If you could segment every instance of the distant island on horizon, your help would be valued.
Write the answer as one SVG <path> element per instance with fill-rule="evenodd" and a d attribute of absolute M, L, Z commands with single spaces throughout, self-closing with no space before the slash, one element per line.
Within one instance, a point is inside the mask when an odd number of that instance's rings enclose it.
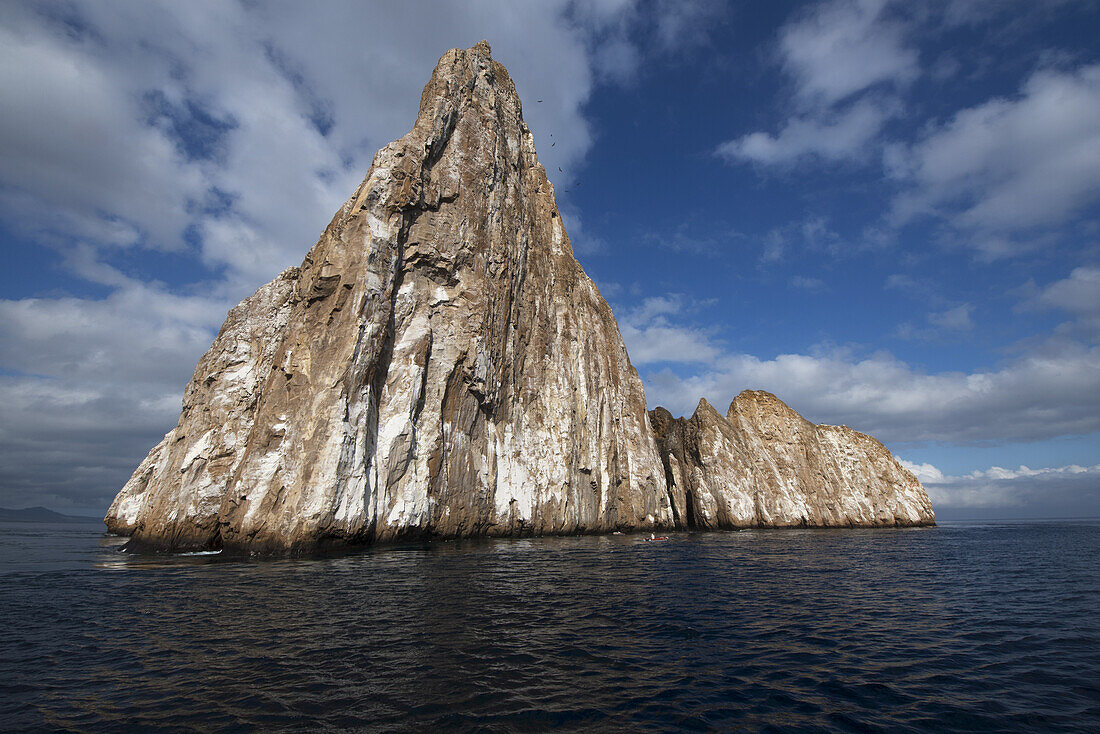
<path fill-rule="evenodd" d="M 0 508 L 0 522 L 55 522 L 59 523 L 94 522 L 101 522 L 100 517 L 69 515 L 51 510 L 40 506 L 18 509 Z"/>

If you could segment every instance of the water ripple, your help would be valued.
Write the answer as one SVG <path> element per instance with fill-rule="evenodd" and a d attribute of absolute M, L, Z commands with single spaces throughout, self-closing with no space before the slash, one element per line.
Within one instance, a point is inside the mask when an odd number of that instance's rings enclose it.
<path fill-rule="evenodd" d="M 0 612 L 10 628 L 0 645 L 0 729 L 102 730 L 107 728 L 540 731 L 551 729 L 691 731 L 794 730 L 934 732 L 1100 730 L 1100 523 L 1059 523 L 958 525 L 908 530 L 801 530 L 679 534 L 659 545 L 628 536 L 454 542 L 368 550 L 350 555 L 259 562 L 218 556 L 124 557 L 92 527 L 0 526 Z"/>

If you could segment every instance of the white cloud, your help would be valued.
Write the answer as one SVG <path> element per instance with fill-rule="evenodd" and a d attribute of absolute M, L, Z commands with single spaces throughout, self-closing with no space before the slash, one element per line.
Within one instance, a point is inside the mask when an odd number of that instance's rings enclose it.
<path fill-rule="evenodd" d="M 422 0 L 398 3 L 337 0 L 316 5 L 290 2 L 125 1 L 52 7 L 8 3 L 0 8 L 0 94 L 19 103 L 0 107 L 0 215 L 26 232 L 70 243 L 75 233 L 98 247 L 109 243 L 178 250 L 191 248 L 187 235 L 198 235 L 203 264 L 232 281 L 238 297 L 296 262 L 365 173 L 376 149 L 412 128 L 422 88 L 441 53 L 488 39 L 516 84 L 547 171 L 563 190 L 574 180 L 594 137 L 582 108 L 609 63 L 617 64 L 613 77 L 622 82 L 636 73 L 639 54 L 627 32 L 645 27 L 669 49 L 699 41 L 697 20 L 717 12 L 709 2 L 675 3 L 644 14 L 636 0 L 613 0 L 580 6 L 565 0 L 522 5 L 500 0 L 445 5 Z M 192 129 L 201 123 L 213 125 L 197 136 Z M 599 244 L 580 237 L 581 249 Z"/>
<path fill-rule="evenodd" d="M 618 318 L 620 330 L 632 362 L 635 366 L 658 363 L 709 364 L 721 355 L 721 348 L 713 342 L 708 332 L 698 328 L 670 323 L 668 317 L 681 314 L 688 309 L 682 296 L 676 293 L 663 296 L 645 298 L 639 306 L 623 312 Z"/>
<path fill-rule="evenodd" d="M 104 506 L 154 442 L 173 425 L 180 410 L 182 391 L 200 355 L 208 348 L 231 303 L 207 295 L 176 295 L 159 286 L 137 283 L 100 264 L 86 262 L 80 264 L 119 286 L 104 300 L 65 298 L 0 300 L 0 335 L 6 372 L 0 379 L 0 505 L 41 504 L 84 512 Z"/>
<path fill-rule="evenodd" d="M 805 103 L 816 106 L 833 104 L 878 84 L 903 85 L 915 79 L 919 72 L 918 53 L 906 42 L 906 26 L 887 17 L 887 0 L 836 0 L 814 6 L 794 22 L 787 25 L 780 31 L 780 50 L 784 66 L 797 82 L 797 93 Z"/>
<path fill-rule="evenodd" d="M 716 151 L 719 156 L 731 162 L 743 161 L 772 166 L 786 166 L 810 156 L 828 161 L 857 160 L 865 158 L 870 152 L 867 148 L 868 141 L 878 135 L 887 119 L 893 114 L 893 108 L 878 101 L 862 100 L 840 112 L 828 111 L 812 115 L 794 117 L 787 121 L 777 135 L 761 132 L 754 132 L 721 144 Z"/>
<path fill-rule="evenodd" d="M 575 255 L 581 257 L 601 253 L 607 250 L 607 244 L 604 239 L 592 233 L 586 228 L 579 208 L 566 198 L 559 198 L 559 211 Z"/>
<path fill-rule="evenodd" d="M 941 311 L 930 312 L 926 316 L 926 325 L 920 325 L 909 322 L 905 322 L 899 325 L 895 333 L 898 338 L 910 340 L 934 341 L 946 338 L 958 338 L 974 329 L 974 324 L 972 319 L 973 307 L 970 303 L 966 303 Z M 904 288 L 909 284 L 901 285 L 902 281 L 892 281 L 888 278 L 886 287 Z"/>
<path fill-rule="evenodd" d="M 928 373 L 883 352 L 860 358 L 842 349 L 820 354 L 781 354 L 769 360 L 746 354 L 726 353 L 714 358 L 709 366 L 686 377 L 667 368 L 644 374 L 650 407 L 662 405 L 679 414 L 690 414 L 701 395 L 716 406 L 726 406 L 739 391 L 748 388 L 771 391 L 814 422 L 847 425 L 887 442 L 979 442 L 1005 440 L 1029 441 L 1100 431 L 1100 348 L 1060 342 L 1044 345 L 996 369 L 961 372 Z"/>
<path fill-rule="evenodd" d="M 44 227 L 65 241 L 77 233 L 99 245 L 109 239 L 161 249 L 186 249 L 188 227 L 200 235 L 203 262 L 238 282 L 238 296 L 296 262 L 364 174 L 376 149 L 412 127 L 421 89 L 440 54 L 452 46 L 468 46 L 487 36 L 516 82 L 549 172 L 576 170 L 593 139 L 581 107 L 592 91 L 594 77 L 585 32 L 565 16 L 570 5 L 563 0 L 518 8 L 511 3 L 487 1 L 458 5 L 333 2 L 308 6 L 298 3 L 127 2 L 73 5 L 64 20 L 30 6 L 6 5 L 0 13 L 0 89 L 6 99 L 20 101 L 0 109 L 2 215 L 30 231 Z M 218 134 L 216 160 L 204 159 L 182 130 L 200 114 L 225 124 Z M 631 6 L 604 7 L 601 23 Z M 207 208 L 216 191 L 229 205 Z"/>
<path fill-rule="evenodd" d="M 746 237 L 743 233 L 710 215 L 703 217 L 694 212 L 680 221 L 676 226 L 657 229 L 649 229 L 641 233 L 640 241 L 667 250 L 711 257 L 727 254 Z"/>
<path fill-rule="evenodd" d="M 1083 266 L 1073 270 L 1068 278 L 1053 283 L 1046 287 L 1038 297 L 1039 301 L 1047 305 L 1060 308 L 1072 313 L 1095 317 L 1100 315 L 1100 267 L 1092 266 Z"/>
<path fill-rule="evenodd" d="M 1071 9 L 1081 5 L 1077 0 L 1045 0 L 1041 3 L 1035 3 L 1030 0 L 948 0 L 943 5 L 942 22 L 948 26 L 966 25 L 979 26 L 989 22 L 998 16 L 1009 15 L 1012 20 L 1012 24 L 1018 27 L 1032 28 L 1049 19 L 1065 8 Z"/>
<path fill-rule="evenodd" d="M 782 66 L 795 83 L 794 108 L 777 133 L 758 131 L 736 137 L 719 145 L 715 153 L 731 163 L 749 162 L 764 166 L 786 167 L 807 159 L 831 162 L 870 160 L 885 124 L 902 111 L 896 93 L 919 75 L 918 53 L 906 41 L 906 25 L 889 17 L 887 0 L 834 0 L 813 5 L 780 29 L 778 51 Z"/>
<path fill-rule="evenodd" d="M 967 331 L 972 329 L 974 325 L 971 316 L 973 309 L 972 305 L 968 303 L 940 312 L 929 313 L 928 319 L 930 323 L 940 328 L 952 331 Z"/>
<path fill-rule="evenodd" d="M 783 68 L 793 83 L 793 95 L 776 130 L 759 130 L 738 135 L 716 147 L 716 155 L 731 163 L 750 163 L 766 168 L 789 169 L 807 163 L 864 163 L 880 159 L 889 179 L 899 188 L 883 221 L 894 231 L 921 217 L 935 217 L 949 224 L 938 235 L 944 245 L 969 247 L 983 260 L 994 260 L 1060 244 L 1057 228 L 1100 201 L 1100 65 L 1094 64 L 1066 70 L 1072 58 L 1046 53 L 1046 64 L 1023 82 L 1016 96 L 992 99 L 960 110 L 944 121 L 927 121 L 922 132 L 901 143 L 890 123 L 901 118 L 906 106 L 902 101 L 911 83 L 923 73 L 914 41 L 918 32 L 938 34 L 947 26 L 1010 15 L 1021 24 L 1033 8 L 994 3 L 955 3 L 925 9 L 887 0 L 832 0 L 809 6 L 780 29 L 778 53 Z"/>
<path fill-rule="evenodd" d="M 894 173 L 908 188 L 894 203 L 894 220 L 900 224 L 922 214 L 946 218 L 956 226 L 1004 245 L 1004 235 L 1028 228 L 1058 225 L 1078 210 L 1100 198 L 1100 65 L 1091 65 L 1069 72 L 1045 70 L 1034 73 L 1024 84 L 1018 97 L 1011 99 L 998 98 L 958 112 L 950 121 L 930 128 L 923 139 L 895 158 Z M 987 249 L 996 256 L 996 247 Z"/>
<path fill-rule="evenodd" d="M 919 464 L 897 457 L 899 463 L 906 469 L 915 475 L 922 484 L 929 484 L 941 482 L 944 478 L 943 474 L 938 468 L 931 464 L 927 463 L 921 463 Z"/>
<path fill-rule="evenodd" d="M 1030 299 L 1021 308 L 1045 309 L 1056 308 L 1074 315 L 1074 321 L 1062 325 L 1062 331 L 1081 334 L 1093 340 L 1100 340 L 1100 267 L 1092 266 L 1083 266 L 1074 269 L 1068 278 L 1056 281 L 1041 289 Z"/>
<path fill-rule="evenodd" d="M 171 386 L 179 395 L 199 356 L 213 342 L 213 334 L 231 305 L 228 301 L 202 296 L 180 296 L 155 286 L 129 282 L 102 300 L 70 298 L 38 298 L 0 301 L 0 341 L 5 347 L 4 366 L 10 370 L 88 386 L 118 381 L 131 385 L 150 385 L 159 389 Z"/>
<path fill-rule="evenodd" d="M 7 217 L 30 229 L 44 225 L 62 228 L 67 235 L 96 236 L 112 244 L 130 244 L 138 233 L 126 225 L 139 225 L 154 247 L 179 249 L 182 233 L 188 222 L 188 203 L 201 199 L 206 191 L 200 167 L 184 158 L 161 129 L 144 124 L 139 98 L 128 88 L 118 84 L 112 67 L 98 62 L 87 52 L 88 40 L 60 39 L 20 16 L 19 6 L 7 5 L 0 15 L 0 89 L 7 102 L 0 111 L 0 206 Z M 111 234 L 105 229 L 122 224 Z M 35 216 L 28 220 L 28 205 Z"/>
<path fill-rule="evenodd" d="M 929 280 L 915 278 L 905 273 L 895 273 L 888 276 L 884 282 L 884 288 L 888 290 L 896 290 L 916 299 L 926 302 L 934 302 L 942 299 L 937 285 Z"/>
<path fill-rule="evenodd" d="M 1090 466 L 1082 466 L 1074 464 L 1068 466 L 1033 469 L 1021 464 L 1017 469 L 1008 469 L 996 466 L 983 471 L 975 471 L 965 477 L 969 479 L 980 479 L 1009 480 L 1023 478 L 1054 476 L 1073 476 L 1088 475 L 1095 476 L 1100 475 L 1100 465 Z"/>
<path fill-rule="evenodd" d="M 1100 465 L 1084 466 L 1074 464 L 1063 466 L 1032 469 L 1024 465 L 1011 469 L 996 466 L 956 476 L 946 475 L 936 467 L 927 463 L 918 464 L 899 458 L 899 462 L 923 483 L 936 509 L 974 509 L 989 510 L 1022 509 L 1032 516 L 1059 514 L 1066 502 L 1080 506 L 1091 500 L 1094 505 L 1100 493 Z"/>
<path fill-rule="evenodd" d="M 723 12 L 725 4 L 718 0 L 658 0 L 654 9 L 657 20 L 655 33 L 663 48 L 670 49 L 685 45 L 706 43 L 708 29 Z"/>

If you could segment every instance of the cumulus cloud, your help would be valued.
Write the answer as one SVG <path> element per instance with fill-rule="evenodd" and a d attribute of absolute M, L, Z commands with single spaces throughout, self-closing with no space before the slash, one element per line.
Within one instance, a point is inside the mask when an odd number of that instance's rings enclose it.
<path fill-rule="evenodd" d="M 929 463 L 917 463 L 908 461 L 899 457 L 898 458 L 899 463 L 906 469 L 916 476 L 918 480 L 925 484 L 938 483 L 944 479 L 943 473 L 936 467 Z"/>
<path fill-rule="evenodd" d="M 867 163 L 881 161 L 890 185 L 897 187 L 883 219 L 885 229 L 895 231 L 917 220 L 930 219 L 945 223 L 936 237 L 944 245 L 971 248 L 982 260 L 994 260 L 1061 244 L 1057 228 L 1086 212 L 1100 199 L 1100 67 L 1049 51 L 1040 56 L 1039 68 L 1022 82 L 1017 94 L 985 100 L 942 118 L 903 124 L 905 112 L 921 110 L 920 100 L 909 97 L 913 84 L 923 73 L 929 80 L 944 81 L 943 56 L 924 71 L 916 43 L 934 40 L 948 28 L 995 21 L 1001 29 L 1040 20 L 1039 15 L 1064 7 L 1035 9 L 1021 3 L 949 3 L 919 8 L 888 0 L 831 0 L 807 6 L 780 30 L 777 53 L 781 69 L 792 82 L 793 92 L 775 129 L 745 132 L 716 146 L 715 154 L 728 162 L 788 171 L 805 164 Z"/>
<path fill-rule="evenodd" d="M 51 7 L 8 4 L 0 12 L 0 86 L 6 98 L 20 100 L 0 110 L 0 206 L 6 218 L 29 230 L 48 229 L 63 240 L 78 234 L 98 244 L 112 238 L 122 244 L 165 249 L 187 249 L 189 232 L 199 234 L 201 257 L 210 268 L 240 282 L 239 296 L 298 260 L 337 207 L 364 175 L 375 149 L 411 128 L 424 82 L 439 55 L 451 46 L 469 46 L 487 35 L 494 44 L 494 55 L 507 63 L 524 99 L 543 98 L 548 104 L 528 104 L 525 117 L 539 138 L 554 132 L 557 146 L 540 146 L 549 172 L 578 166 L 593 137 L 582 110 L 595 82 L 585 32 L 566 18 L 567 2 L 539 3 L 520 11 L 509 3 L 485 1 L 468 4 L 331 2 L 315 6 L 292 3 L 125 2 Z M 606 8 L 599 23 L 628 7 Z"/>
<path fill-rule="evenodd" d="M 777 135 L 759 131 L 722 143 L 716 151 L 719 156 L 731 162 L 742 161 L 774 166 L 790 165 L 807 157 L 815 157 L 828 161 L 836 161 L 864 158 L 869 152 L 866 147 L 867 141 L 876 136 L 891 115 L 891 108 L 878 101 L 862 101 L 841 111 L 829 111 L 814 115 L 799 116 L 786 121 Z"/>
<path fill-rule="evenodd" d="M 1072 334 L 1079 334 L 1094 341 L 1100 340 L 1100 266 L 1083 266 L 1074 269 L 1067 278 L 1056 281 L 1036 291 L 1033 296 L 1020 305 L 1022 309 L 1058 309 L 1073 315 L 1073 320 L 1062 325 L 1061 331 Z"/>
<path fill-rule="evenodd" d="M 679 415 L 691 412 L 701 395 L 715 405 L 725 405 L 744 388 L 772 391 L 805 416 L 816 422 L 847 425 L 888 442 L 983 442 L 1005 440 L 1029 441 L 1100 431 L 1100 349 L 1073 343 L 1050 343 L 996 369 L 961 372 L 928 373 L 882 351 L 862 358 L 842 349 L 819 354 L 781 354 L 766 360 L 753 355 L 726 353 L 714 359 L 708 368 L 686 376 L 667 368 L 645 373 L 649 406 L 663 405 Z"/>
<path fill-rule="evenodd" d="M 706 217 L 693 214 L 682 220 L 675 227 L 648 228 L 639 235 L 639 241 L 661 249 L 710 257 L 721 256 L 728 253 L 746 238 L 744 233 L 708 213 Z"/>
<path fill-rule="evenodd" d="M 996 466 L 958 476 L 946 475 L 933 465 L 898 459 L 901 464 L 916 475 L 925 487 L 937 510 L 953 514 L 981 511 L 985 514 L 1022 515 L 1034 517 L 1059 516 L 1070 510 L 1090 512 L 1100 507 L 1100 465 L 1084 466 L 1074 464 L 1057 467 L 1031 468 L 1023 464 L 1015 469 Z"/>
<path fill-rule="evenodd" d="M 895 332 L 895 336 L 906 340 L 935 341 L 945 339 L 960 338 L 975 328 L 972 316 L 974 309 L 968 302 L 945 310 L 929 312 L 926 316 L 924 324 L 909 322 L 905 322 L 899 325 Z"/>
<path fill-rule="evenodd" d="M 894 201 L 893 218 L 900 224 L 922 215 L 938 216 L 975 235 L 975 244 L 987 243 L 990 257 L 1013 249 L 1010 235 L 1023 229 L 1056 225 L 1081 208 L 1100 199 L 1100 65 L 1090 65 L 1073 71 L 1041 70 L 1029 77 L 1015 98 L 999 98 L 959 111 L 948 121 L 931 127 L 921 140 L 896 157 L 893 173 L 907 189 Z"/>
<path fill-rule="evenodd" d="M 797 95 L 810 105 L 830 105 L 878 84 L 898 86 L 911 82 L 919 74 L 918 53 L 907 41 L 905 25 L 890 18 L 887 12 L 888 0 L 836 0 L 815 5 L 780 31 L 780 51 L 784 67 L 797 81 Z"/>
<path fill-rule="evenodd" d="M 918 52 L 908 43 L 906 25 L 890 17 L 887 0 L 835 0 L 814 5 L 792 19 L 780 31 L 778 50 L 781 66 L 795 84 L 793 109 L 776 134 L 758 130 L 719 144 L 715 154 L 730 162 L 749 162 L 764 166 L 788 166 L 810 158 L 828 162 L 867 161 L 874 149 L 868 144 L 877 139 L 888 120 L 902 112 L 897 93 L 919 75 Z"/>
<path fill-rule="evenodd" d="M 606 62 L 607 40 L 636 57 L 628 30 L 655 34 L 669 50 L 694 41 L 699 19 L 714 11 L 713 2 L 675 3 L 646 14 L 636 0 L 612 0 L 580 6 L 565 0 L 523 5 L 497 0 L 442 5 L 424 0 L 398 3 L 337 1 L 309 5 L 295 2 L 172 2 L 123 0 L 115 3 L 60 5 L 6 4 L 0 7 L 0 91 L 13 103 L 0 108 L 0 216 L 26 233 L 68 243 L 76 234 L 92 243 L 183 250 L 194 248 L 212 272 L 236 283 L 238 297 L 293 264 L 364 175 L 376 150 L 412 127 L 422 87 L 440 54 L 452 46 L 469 46 L 486 36 L 514 79 L 550 177 L 572 180 L 594 138 L 583 109 Z M 636 73 L 637 63 L 626 63 L 616 74 L 619 81 Z"/>
<path fill-rule="evenodd" d="M 711 363 L 721 355 L 721 348 L 714 343 L 708 331 L 699 328 L 672 323 L 668 317 L 682 314 L 687 308 L 684 297 L 678 294 L 646 298 L 635 308 L 623 312 L 619 319 L 620 330 L 634 366 L 658 363 L 699 364 Z"/>
<path fill-rule="evenodd" d="M 914 278 L 910 275 L 902 273 L 894 273 L 886 277 L 883 285 L 884 289 L 899 291 L 912 297 L 924 300 L 936 300 L 940 298 L 938 286 L 930 280 Z"/>
<path fill-rule="evenodd" d="M 969 304 L 963 304 L 940 311 L 933 311 L 925 316 L 925 325 L 915 324 L 911 321 L 904 321 L 893 334 L 901 339 L 915 339 L 923 341 L 934 341 L 946 338 L 958 338 L 965 335 L 974 328 L 974 321 L 971 317 L 974 312 L 974 307 Z"/>
<path fill-rule="evenodd" d="M 967 331 L 973 329 L 974 325 L 971 316 L 973 309 L 972 305 L 968 303 L 940 312 L 936 312 L 929 314 L 928 318 L 931 323 L 941 328 L 953 331 Z"/>
<path fill-rule="evenodd" d="M 103 507 L 155 441 L 173 425 L 180 409 L 182 392 L 199 356 L 210 346 L 213 332 L 225 316 L 229 302 L 204 295 L 171 294 L 161 286 L 138 283 L 100 266 L 101 273 L 120 285 L 107 299 L 45 298 L 0 301 L 0 340 L 4 354 L 4 373 L 0 375 L 0 505 L 40 504 L 83 512 Z"/>
<path fill-rule="evenodd" d="M 188 206 L 204 197 L 204 179 L 199 166 L 185 157 L 162 130 L 144 123 L 140 102 L 131 89 L 118 84 L 110 65 L 97 63 L 86 51 L 90 41 L 82 38 L 62 39 L 12 12 L 22 6 L 5 5 L 0 21 L 0 88 L 8 102 L 0 113 L 0 205 L 8 216 L 28 227 L 51 226 L 66 233 L 94 237 L 111 244 L 130 245 L 142 235 L 155 247 L 179 249 L 181 236 L 189 220 Z M 28 206 L 36 216 L 26 218 Z"/>

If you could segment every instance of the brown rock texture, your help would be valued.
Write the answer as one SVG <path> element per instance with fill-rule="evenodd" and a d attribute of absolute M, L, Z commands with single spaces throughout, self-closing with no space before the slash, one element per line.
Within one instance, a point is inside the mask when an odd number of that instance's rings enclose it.
<path fill-rule="evenodd" d="M 874 439 L 844 427 L 814 426 L 768 393 L 746 391 L 735 399 L 725 419 L 703 400 L 691 419 L 675 419 L 663 408 L 647 413 L 642 383 L 629 360 L 612 311 L 576 261 L 512 82 L 484 42 L 443 54 L 424 92 L 413 131 L 377 152 L 367 177 L 336 215 L 298 268 L 288 269 L 232 310 L 185 391 L 179 422 L 147 456 L 113 502 L 104 521 L 112 532 L 132 536 L 133 545 L 165 550 L 229 548 L 280 552 L 405 538 L 603 532 L 632 529 L 813 525 L 932 525 L 932 507 L 920 483 Z"/>
<path fill-rule="evenodd" d="M 733 400 L 725 418 L 703 399 L 691 418 L 676 418 L 660 407 L 650 413 L 664 467 L 676 523 L 679 527 L 712 529 L 763 526 L 914 526 L 935 524 L 931 502 L 917 478 L 899 464 L 889 451 L 876 439 L 843 426 L 813 425 L 769 392 L 745 390 Z"/>
<path fill-rule="evenodd" d="M 639 378 L 630 362 L 610 308 L 575 259 L 513 84 L 484 41 L 467 50 L 451 50 L 441 58 L 423 94 L 413 131 L 378 152 L 365 180 L 335 216 L 299 268 L 290 269 L 233 309 L 188 386 L 178 424 L 149 454 L 116 498 L 105 519 L 109 531 L 132 535 L 135 543 L 165 549 L 239 547 L 257 550 L 283 550 L 410 537 L 602 532 L 620 528 L 672 527 L 673 516 Z"/>

